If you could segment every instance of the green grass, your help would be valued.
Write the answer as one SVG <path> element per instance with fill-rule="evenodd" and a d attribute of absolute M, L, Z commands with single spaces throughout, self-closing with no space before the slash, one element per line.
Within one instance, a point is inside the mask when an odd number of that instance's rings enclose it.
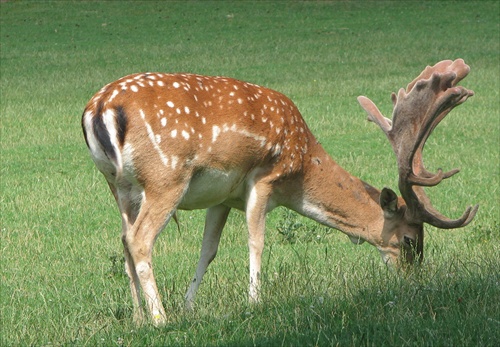
<path fill-rule="evenodd" d="M 0 253 L 1 260 L 0 331 L 2 345 L 162 346 L 167 345 L 259 346 L 296 345 L 497 346 L 500 342 L 500 224 L 499 207 L 500 130 L 499 3 L 494 1 L 392 2 L 373 1 L 311 2 L 54 2 L 12 1 L 0 3 L 0 93 L 1 186 Z M 469 203 L 482 205 L 473 223 L 465 229 L 446 231 L 426 227 L 426 261 L 420 270 L 405 275 L 388 271 L 381 263 L 377 250 L 367 245 L 353 246 L 342 233 L 327 229 L 280 208 L 269 215 L 263 266 L 263 305 L 251 306 L 246 302 L 248 267 L 244 215 L 232 213 L 223 235 L 220 250 L 200 289 L 195 313 L 182 312 L 183 296 L 196 265 L 202 236 L 203 211 L 181 212 L 181 232 L 169 225 L 156 243 L 154 261 L 157 280 L 167 310 L 172 314 L 166 328 L 136 327 L 131 322 L 131 301 L 122 265 L 119 215 L 105 183 L 90 160 L 79 126 L 84 105 L 101 86 L 126 74 L 143 71 L 186 72 L 231 76 L 280 90 L 295 101 L 316 136 L 340 165 L 378 187 L 396 187 L 396 170 L 392 150 L 380 130 L 367 121 L 355 98 L 362 93 L 375 101 L 387 116 L 391 111 L 390 93 L 407 84 L 429 63 L 462 57 L 473 69 L 463 84 L 477 94 L 450 114 L 427 142 L 425 157 L 429 169 L 461 167 L 461 174 L 428 191 L 437 208 L 447 215 L 458 216 Z"/>

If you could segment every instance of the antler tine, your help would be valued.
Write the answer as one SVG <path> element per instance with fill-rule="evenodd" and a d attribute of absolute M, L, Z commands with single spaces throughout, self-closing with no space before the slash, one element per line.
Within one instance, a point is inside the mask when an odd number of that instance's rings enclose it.
<path fill-rule="evenodd" d="M 417 81 L 427 79 L 431 77 L 433 73 L 443 73 L 448 71 L 452 71 L 456 73 L 456 76 L 454 80 L 455 85 L 459 83 L 463 79 L 467 76 L 470 71 L 470 67 L 466 64 L 463 59 L 458 59 L 454 61 L 450 60 L 444 60 L 438 63 L 433 66 L 427 66 L 418 77 L 416 77 L 413 81 L 409 83 L 406 89 L 409 93 Z"/>
<path fill-rule="evenodd" d="M 421 205 L 422 205 L 420 218 L 427 223 L 439 228 L 446 229 L 451 229 L 456 228 L 463 227 L 469 224 L 475 216 L 478 210 L 479 206 L 477 203 L 474 207 L 469 206 L 460 218 L 452 220 L 444 216 L 438 211 L 433 207 L 429 199 L 421 187 L 414 187 L 413 189 L 416 196 Z"/>
<path fill-rule="evenodd" d="M 434 186 L 440 183 L 444 179 L 448 178 L 452 176 L 460 171 L 459 169 L 454 169 L 444 173 L 440 167 L 436 175 L 426 170 L 423 166 L 422 152 L 422 148 L 418 148 L 415 153 L 413 163 L 413 173 L 418 173 L 413 175 L 409 178 L 413 184 L 420 186 Z"/>
<path fill-rule="evenodd" d="M 368 115 L 368 120 L 373 122 L 377 124 L 383 130 L 386 135 L 391 130 L 392 124 L 391 120 L 383 116 L 375 104 L 371 100 L 364 96 L 359 96 L 357 99 L 361 106 L 367 111 Z"/>
<path fill-rule="evenodd" d="M 458 168 L 444 173 L 440 168 L 435 174 L 425 170 L 422 155 L 423 149 L 426 141 L 434 129 L 451 110 L 465 101 L 475 93 L 456 84 L 468 75 L 470 69 L 461 58 L 454 61 L 448 60 L 442 61 L 433 66 L 427 66 L 418 77 L 408 84 L 406 89 L 401 88 L 396 96 L 394 92 L 391 97 L 394 105 L 392 122 L 381 115 L 375 105 L 369 99 L 359 96 L 358 101 L 368 114 L 370 119 L 380 126 L 390 141 L 397 158 L 399 174 L 399 188 L 408 208 L 411 219 L 420 222 L 425 222 L 441 228 L 455 228 L 467 225 L 476 214 L 478 206 L 473 208 L 469 207 L 460 219 L 452 220 L 442 215 L 433 208 L 422 187 L 435 185 L 459 172 Z"/>

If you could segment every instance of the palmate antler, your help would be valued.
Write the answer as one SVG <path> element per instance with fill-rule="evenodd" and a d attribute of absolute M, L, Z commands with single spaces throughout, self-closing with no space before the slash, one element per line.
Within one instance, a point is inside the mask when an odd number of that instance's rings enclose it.
<path fill-rule="evenodd" d="M 410 220 L 417 222 L 425 222 L 439 228 L 449 229 L 466 226 L 474 217 L 478 209 L 478 205 L 468 208 L 459 219 L 453 220 L 446 217 L 434 209 L 423 187 L 437 185 L 443 180 L 459 172 L 458 168 L 444 173 L 440 168 L 436 175 L 426 170 L 423 163 L 422 154 L 423 148 L 427 139 L 433 130 L 446 115 L 455 107 L 465 102 L 467 98 L 474 95 L 473 91 L 457 85 L 459 81 L 466 77 L 470 69 L 461 58 L 454 61 L 448 60 L 442 61 L 433 66 L 429 66 L 404 89 L 399 90 L 398 95 L 392 92 L 392 100 L 394 105 L 392 121 L 384 117 L 372 101 L 364 96 L 358 97 L 358 101 L 368 114 L 369 120 L 377 123 L 389 139 L 397 158 L 399 174 L 399 190 L 407 205 Z"/>

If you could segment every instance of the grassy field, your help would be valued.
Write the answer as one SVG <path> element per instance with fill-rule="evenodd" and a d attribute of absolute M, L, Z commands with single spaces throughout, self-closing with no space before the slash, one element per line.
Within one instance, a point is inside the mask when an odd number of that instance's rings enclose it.
<path fill-rule="evenodd" d="M 0 130 L 1 148 L 0 291 L 1 346 L 182 346 L 498 346 L 500 342 L 500 195 L 499 191 L 500 149 L 500 3 L 495 1 L 391 2 L 376 1 L 302 2 L 164 2 L 2 1 L 0 20 Z M 461 167 L 460 174 L 428 191 L 438 210 L 456 218 L 468 204 L 481 204 L 475 220 L 467 228 L 447 231 L 426 227 L 425 265 L 409 274 L 399 274 L 384 268 L 376 249 L 368 245 L 354 246 L 342 233 L 325 228 L 280 208 L 269 215 L 263 260 L 263 305 L 251 306 L 247 303 L 248 264 L 244 215 L 232 212 L 223 235 L 220 250 L 200 289 L 195 313 L 182 311 L 184 294 L 199 257 L 204 211 L 180 212 L 180 231 L 169 225 L 156 243 L 154 262 L 156 276 L 171 322 L 164 328 L 134 327 L 128 281 L 123 270 L 120 217 L 108 188 L 90 160 L 80 127 L 80 116 L 87 101 L 101 86 L 124 75 L 140 71 L 187 72 L 231 76 L 280 90 L 295 101 L 312 130 L 340 165 L 377 187 L 396 187 L 397 173 L 391 148 L 381 131 L 367 121 L 355 98 L 362 94 L 371 98 L 387 116 L 391 111 L 390 93 L 410 82 L 427 64 L 462 57 L 473 69 L 463 84 L 477 94 L 447 117 L 428 141 L 425 153 L 428 169 Z"/>

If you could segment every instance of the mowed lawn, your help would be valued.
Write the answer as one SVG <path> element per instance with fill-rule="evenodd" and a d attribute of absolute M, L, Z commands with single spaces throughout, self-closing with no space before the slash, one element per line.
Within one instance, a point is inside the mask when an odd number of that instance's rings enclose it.
<path fill-rule="evenodd" d="M 0 204 L 0 344 L 7 346 L 338 346 L 500 346 L 500 55 L 500 4 L 496 1 L 406 1 L 268 2 L 222 1 L 159 2 L 147 1 L 1 1 L 0 6 Z M 100 87 L 132 72 L 187 72 L 234 77 L 278 90 L 294 100 L 314 134 L 337 162 L 353 174 L 380 188 L 387 186 L 397 190 L 397 168 L 392 150 L 382 131 L 366 120 L 366 115 L 355 99 L 359 95 L 370 97 L 387 117 L 392 113 L 390 93 L 404 87 L 426 67 L 441 60 L 463 58 L 472 71 L 461 84 L 475 91 L 475 96 L 451 112 L 429 139 L 423 155 L 429 170 L 461 168 L 461 173 L 427 191 L 437 209 L 456 219 L 468 205 L 480 203 L 478 215 L 467 228 L 442 231 L 426 225 L 424 265 L 405 274 L 385 268 L 377 250 L 369 245 L 354 246 L 340 231 L 331 230 L 281 208 L 269 213 L 263 263 L 263 303 L 253 306 L 247 303 L 248 277 L 247 233 L 243 213 L 232 212 L 223 234 L 220 249 L 201 286 L 194 313 L 183 312 L 183 298 L 199 257 L 204 219 L 203 211 L 179 212 L 180 228 L 169 224 L 157 241 L 154 253 L 155 275 L 170 321 L 165 327 L 135 326 L 132 321 L 132 303 L 123 264 L 120 217 L 108 187 L 89 157 L 80 125 L 84 105 Z"/>

